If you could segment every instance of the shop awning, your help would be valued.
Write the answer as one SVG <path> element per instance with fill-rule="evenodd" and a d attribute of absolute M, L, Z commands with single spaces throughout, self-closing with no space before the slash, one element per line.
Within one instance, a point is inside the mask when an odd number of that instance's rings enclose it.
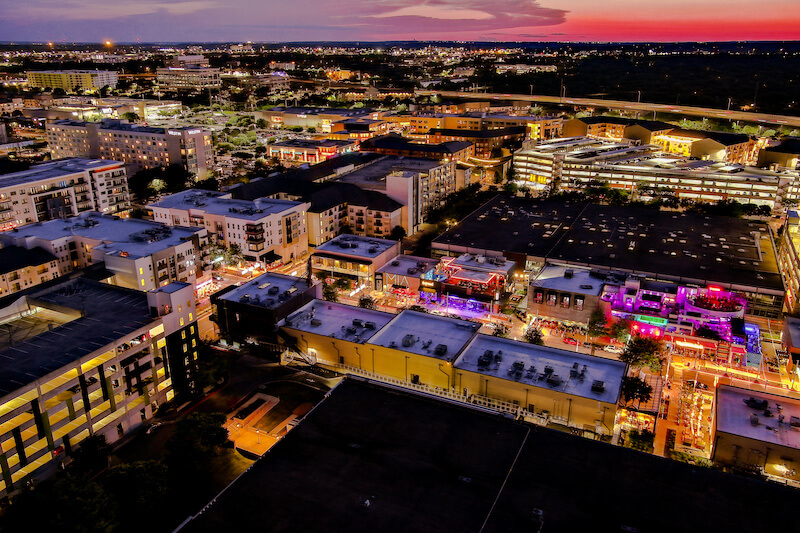
<path fill-rule="evenodd" d="M 259 256 L 259 260 L 267 264 L 270 264 L 282 260 L 281 256 L 272 250 L 269 251 Z"/>

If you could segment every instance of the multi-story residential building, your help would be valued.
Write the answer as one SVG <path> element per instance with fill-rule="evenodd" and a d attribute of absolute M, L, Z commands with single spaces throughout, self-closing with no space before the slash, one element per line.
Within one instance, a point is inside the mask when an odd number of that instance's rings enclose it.
<path fill-rule="evenodd" d="M 62 275 L 104 261 L 106 269 L 114 274 L 114 283 L 121 286 L 143 290 L 151 290 L 176 281 L 194 283 L 202 274 L 203 263 L 207 256 L 207 231 L 203 228 L 169 227 L 161 223 L 136 219 L 127 219 L 90 212 L 77 217 L 30 225 L 0 234 L 0 242 L 30 249 L 40 248 L 56 257 L 58 274 Z"/>
<path fill-rule="evenodd" d="M 27 71 L 28 86 L 33 87 L 38 87 L 54 89 L 58 88 L 67 91 L 72 91 L 82 89 L 98 89 L 107 86 L 115 88 L 118 81 L 118 74 L 114 71 L 84 70 L 48 70 L 44 71 Z"/>
<path fill-rule="evenodd" d="M 269 110 L 260 112 L 263 118 L 269 122 L 272 127 L 291 127 L 314 128 L 321 133 L 331 133 L 333 129 L 333 123 L 349 119 L 366 119 L 381 120 L 386 112 L 375 111 L 369 108 L 353 109 L 298 107 L 276 107 Z M 376 133 L 385 133 L 385 131 L 380 131 Z"/>
<path fill-rule="evenodd" d="M 800 214 L 795 210 L 789 210 L 787 214 L 781 233 L 778 255 L 778 264 L 783 280 L 786 291 L 785 295 L 784 310 L 787 314 L 796 315 L 800 312 L 800 231 Z"/>
<path fill-rule="evenodd" d="M 54 255 L 39 247 L 28 249 L 13 245 L 7 245 L 0 248 L 0 298 L 15 293 L 56 278 L 59 274 L 57 259 Z"/>
<path fill-rule="evenodd" d="M 194 54 L 192 55 L 177 55 L 172 57 L 170 66 L 177 68 L 209 67 L 209 59 L 200 54 Z"/>
<path fill-rule="evenodd" d="M 336 181 L 353 184 L 365 190 L 378 191 L 405 206 L 402 225 L 410 234 L 418 231 L 420 224 L 424 222 L 429 211 L 441 206 L 445 197 L 458 189 L 455 160 L 449 162 L 389 155 L 380 158 L 363 167 L 341 175 Z"/>
<path fill-rule="evenodd" d="M 389 130 L 391 123 L 384 119 L 378 119 L 367 117 L 355 117 L 337 121 L 330 125 L 330 132 L 327 139 L 336 140 L 347 140 L 355 142 L 361 142 L 379 135 L 385 134 Z M 327 131 L 327 125 L 323 125 L 323 131 Z"/>
<path fill-rule="evenodd" d="M 252 201 L 234 199 L 228 194 L 217 192 L 194 190 L 188 190 L 165 197 L 147 207 L 152 210 L 155 221 L 171 226 L 197 226 L 206 228 L 212 241 L 227 247 L 237 245 L 247 261 L 264 265 L 271 264 L 279 261 L 288 262 L 298 258 L 306 252 L 308 244 L 306 213 L 311 203 L 262 198 Z"/>
<path fill-rule="evenodd" d="M 595 116 L 570 119 L 563 123 L 562 137 L 590 137 L 610 140 L 619 142 L 625 139 L 638 141 L 642 144 L 651 144 L 655 135 L 666 133 L 676 128 L 673 124 L 657 121 L 630 119 L 619 117 Z"/>
<path fill-rule="evenodd" d="M 412 134 L 423 135 L 434 129 L 479 131 L 521 127 L 527 129 L 527 138 L 534 139 L 549 139 L 561 136 L 562 129 L 564 122 L 562 117 L 495 114 L 474 112 L 457 114 L 436 113 L 432 114 L 420 113 L 409 118 L 409 129 Z"/>
<path fill-rule="evenodd" d="M 122 161 L 130 167 L 133 172 L 144 169 L 177 165 L 196 175 L 198 179 L 204 179 L 207 171 L 213 167 L 213 152 L 211 140 L 211 132 L 200 128 L 165 128 L 141 126 L 116 120 L 105 120 L 98 123 L 67 120 L 59 120 L 46 125 L 48 143 L 54 157 L 93 157 Z"/>
<path fill-rule="evenodd" d="M 156 72 L 159 88 L 170 91 L 183 91 L 192 90 L 215 89 L 221 87 L 221 76 L 220 69 L 213 67 L 188 66 L 186 67 L 169 67 L 157 68 Z"/>
<path fill-rule="evenodd" d="M 793 170 L 797 169 L 800 162 L 800 140 L 796 138 L 786 139 L 774 146 L 767 146 L 762 148 L 759 153 L 757 166 L 761 167 L 767 167 L 779 169 L 786 169 Z"/>
<path fill-rule="evenodd" d="M 73 452 L 90 435 L 104 436 L 107 442 L 113 442 L 152 417 L 159 406 L 174 398 L 189 398 L 196 390 L 195 376 L 199 342 L 193 286 L 183 283 L 174 283 L 147 293 L 78 278 L 30 290 L 0 311 L 3 320 L 14 332 L 13 338 L 0 341 L 0 354 L 4 362 L 0 371 L 0 441 L 3 445 L 0 461 L 3 494 L 10 494 L 30 481 L 55 470 L 54 465 Z"/>
<path fill-rule="evenodd" d="M 325 242 L 340 234 L 346 226 L 353 234 L 370 237 L 387 237 L 395 226 L 402 226 L 408 234 L 409 228 L 403 226 L 403 216 L 404 206 L 381 192 L 361 189 L 355 185 L 330 181 L 317 182 L 300 179 L 318 164 L 308 169 L 303 169 L 237 186 L 229 191 L 234 199 L 254 200 L 260 198 L 269 198 L 311 203 L 306 213 L 308 239 L 309 245 L 316 246 Z"/>
<path fill-rule="evenodd" d="M 674 191 L 675 197 L 710 202 L 728 199 L 776 208 L 781 207 L 784 201 L 795 202 L 800 198 L 797 173 L 793 171 L 778 172 L 714 161 L 700 161 L 674 156 L 660 155 L 654 145 L 634 145 L 585 137 L 548 140 L 514 154 L 514 165 L 517 179 L 533 189 L 579 190 L 596 181 L 647 199 L 652 190 L 665 188 Z"/>
<path fill-rule="evenodd" d="M 320 162 L 342 154 L 358 151 L 359 147 L 357 143 L 353 141 L 341 140 L 287 140 L 274 143 L 268 146 L 268 150 L 269 157 L 275 157 L 281 160 L 289 162 L 311 163 L 311 164 Z"/>
<path fill-rule="evenodd" d="M 78 215 L 83 212 L 94 211 L 110 214 L 126 211 L 130 206 L 126 168 L 122 162 L 118 161 L 69 158 L 35 165 L 27 170 L 0 176 L 0 231 L 31 223 Z"/>

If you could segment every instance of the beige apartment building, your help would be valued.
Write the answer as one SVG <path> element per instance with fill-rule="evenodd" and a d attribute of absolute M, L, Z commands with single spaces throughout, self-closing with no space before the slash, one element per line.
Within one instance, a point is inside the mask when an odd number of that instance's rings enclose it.
<path fill-rule="evenodd" d="M 98 123 L 67 120 L 59 120 L 47 124 L 46 128 L 48 143 L 54 158 L 71 157 L 86 157 L 110 159 L 123 162 L 129 166 L 132 172 L 152 168 L 179 165 L 196 176 L 198 180 L 204 179 L 207 173 L 213 166 L 213 153 L 211 132 L 200 128 L 165 128 L 142 126 L 117 120 L 105 120 Z"/>
<path fill-rule="evenodd" d="M 69 92 L 78 89 L 89 89 L 94 88 L 98 89 L 107 86 L 115 88 L 118 81 L 118 74 L 114 71 L 84 70 L 47 70 L 43 71 L 27 71 L 28 86 L 33 87 L 38 87 L 54 89 L 58 88 Z"/>

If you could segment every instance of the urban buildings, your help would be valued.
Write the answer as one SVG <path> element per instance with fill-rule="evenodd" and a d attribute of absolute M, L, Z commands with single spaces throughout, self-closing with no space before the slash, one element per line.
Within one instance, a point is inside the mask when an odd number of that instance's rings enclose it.
<path fill-rule="evenodd" d="M 786 139 L 775 145 L 764 147 L 759 151 L 758 164 L 759 167 L 769 167 L 776 170 L 781 169 L 796 170 L 800 161 L 800 140 L 795 139 Z"/>
<path fill-rule="evenodd" d="M 715 433 L 713 456 L 714 462 L 740 470 L 765 474 L 768 479 L 800 481 L 800 475 L 797 470 L 800 459 L 800 402 L 796 398 L 724 385 L 720 385 L 716 390 Z"/>
<path fill-rule="evenodd" d="M 153 213 L 154 220 L 169 226 L 201 227 L 206 229 L 212 242 L 226 247 L 237 246 L 246 261 L 268 265 L 278 261 L 287 262 L 300 258 L 307 251 L 308 239 L 305 214 L 310 204 L 299 202 L 261 198 L 254 201 L 232 199 L 226 193 L 195 190 L 188 190 L 165 197 L 147 206 Z"/>
<path fill-rule="evenodd" d="M 313 164 L 344 154 L 359 150 L 358 144 L 352 141 L 342 140 L 285 140 L 268 145 L 268 153 L 269 157 L 275 157 L 283 161 L 292 162 L 308 163 Z"/>
<path fill-rule="evenodd" d="M 248 338 L 257 339 L 263 346 L 264 342 L 276 342 L 277 323 L 312 300 L 322 297 L 321 284 L 308 282 L 307 278 L 291 276 L 267 272 L 241 285 L 231 285 L 217 292 L 210 297 L 214 311 L 213 315 L 222 337 L 226 339 L 241 342 Z"/>
<path fill-rule="evenodd" d="M 715 161 L 695 160 L 682 157 L 661 155 L 655 146 L 610 141 L 584 137 L 547 140 L 513 154 L 516 177 L 520 182 L 537 190 L 581 190 L 595 182 L 645 198 L 651 198 L 653 190 L 666 189 L 672 191 L 677 198 L 709 202 L 728 200 L 780 208 L 785 201 L 796 201 L 800 196 L 796 172 L 776 172 Z"/>
<path fill-rule="evenodd" d="M 123 162 L 108 160 L 96 160 L 74 157 L 35 165 L 27 170 L 0 176 L 0 232 L 27 224 L 55 219 L 75 216 L 83 212 L 96 211 L 107 214 L 123 212 L 131 208 L 127 180 L 127 171 Z"/>
<path fill-rule="evenodd" d="M 704 287 L 716 287 L 735 292 L 745 300 L 747 315 L 778 318 L 783 307 L 784 289 L 778 267 L 772 232 L 766 222 L 728 217 L 699 215 L 683 212 L 663 212 L 651 209 L 547 200 L 531 200 L 498 196 L 433 241 L 432 250 L 433 256 L 456 256 L 466 253 L 510 259 L 533 276 L 547 263 L 569 267 L 609 270 L 659 281 Z"/>
<path fill-rule="evenodd" d="M 786 291 L 785 296 L 784 311 L 789 314 L 796 315 L 800 312 L 800 235 L 797 231 L 800 227 L 800 214 L 795 210 L 788 210 L 780 236 L 780 243 L 778 253 L 778 263 Z"/>
<path fill-rule="evenodd" d="M 400 253 L 400 243 L 394 240 L 371 238 L 352 235 L 341 235 L 317 246 L 311 258 L 311 268 L 313 273 L 321 278 L 343 278 L 350 281 L 354 289 L 359 290 L 366 288 L 373 288 L 374 276 L 376 271 Z"/>
<path fill-rule="evenodd" d="M 260 111 L 262 118 L 268 121 L 271 127 L 286 128 L 292 127 L 313 128 L 322 133 L 332 133 L 334 123 L 349 119 L 358 119 L 362 118 L 376 120 L 383 118 L 384 112 L 379 112 L 368 108 L 352 109 L 326 108 L 296 107 L 284 107 L 280 106 L 264 111 Z"/>
<path fill-rule="evenodd" d="M 163 67 L 156 70 L 158 84 L 160 89 L 170 91 L 197 91 L 207 89 L 217 89 L 221 87 L 221 79 L 220 69 L 213 67 L 187 66 L 185 67 Z"/>
<path fill-rule="evenodd" d="M 0 298 L 9 295 L 58 277 L 59 273 L 57 259 L 54 255 L 39 247 L 29 249 L 13 245 L 5 245 L 0 250 Z"/>
<path fill-rule="evenodd" d="M 523 126 L 513 126 L 511 127 L 482 130 L 464 130 L 433 128 L 427 132 L 426 137 L 429 143 L 439 143 L 457 141 L 474 143 L 475 157 L 479 159 L 495 159 L 493 151 L 506 147 L 511 151 L 525 140 L 527 135 L 527 129 Z"/>
<path fill-rule="evenodd" d="M 207 231 L 203 228 L 169 227 L 161 223 L 136 219 L 124 219 L 89 211 L 77 217 L 29 225 L 0 234 L 0 242 L 33 250 L 41 249 L 56 257 L 57 268 L 50 271 L 62 276 L 69 272 L 102 262 L 114 277 L 112 281 L 115 285 L 147 291 L 178 281 L 193 284 L 203 273 L 204 261 L 207 257 Z"/>
<path fill-rule="evenodd" d="M 179 165 L 200 179 L 204 179 L 208 170 L 213 166 L 213 152 L 211 144 L 211 132 L 200 128 L 165 128 L 141 126 L 116 120 L 104 120 L 98 123 L 67 120 L 57 120 L 46 125 L 48 143 L 54 158 L 71 157 L 83 157 L 102 158 L 121 161 L 130 167 L 132 172 L 144 169 Z"/>
<path fill-rule="evenodd" d="M 384 136 L 374 137 L 361 143 L 361 150 L 383 154 L 417 158 L 426 158 L 447 161 L 466 161 L 475 155 L 475 147 L 471 142 L 463 141 L 455 141 L 431 144 L 416 142 L 396 134 L 389 134 Z"/>
<path fill-rule="evenodd" d="M 55 89 L 62 89 L 69 92 L 85 89 L 99 89 L 106 86 L 115 88 L 118 81 L 118 75 L 116 71 L 85 70 L 46 70 L 42 71 L 27 71 L 27 82 L 30 87 L 37 87 Z"/>
<path fill-rule="evenodd" d="M 90 435 L 103 436 L 110 444 L 153 416 L 158 407 L 176 396 L 189 397 L 194 391 L 198 341 L 193 286 L 177 282 L 147 293 L 79 278 L 28 292 L 0 310 L 10 335 L 0 346 L 3 363 L 0 373 L 0 437 L 4 445 L 0 458 L 4 495 L 20 488 L 59 462 Z"/>

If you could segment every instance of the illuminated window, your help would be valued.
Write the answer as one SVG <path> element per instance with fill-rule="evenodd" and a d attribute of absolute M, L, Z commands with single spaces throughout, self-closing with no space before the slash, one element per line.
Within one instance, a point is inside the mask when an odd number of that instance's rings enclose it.
<path fill-rule="evenodd" d="M 179 322 L 180 326 L 184 326 L 184 322 L 185 322 L 183 317 L 180 317 L 180 318 Z"/>
<path fill-rule="evenodd" d="M 189 320 L 192 321 L 193 321 L 193 313 L 190 312 L 189 315 Z"/>
<path fill-rule="evenodd" d="M 182 338 L 182 339 L 186 339 L 186 334 L 185 330 L 181 332 Z"/>
<path fill-rule="evenodd" d="M 195 328 L 193 324 L 191 327 L 190 325 L 190 333 L 193 334 L 195 333 Z"/>

